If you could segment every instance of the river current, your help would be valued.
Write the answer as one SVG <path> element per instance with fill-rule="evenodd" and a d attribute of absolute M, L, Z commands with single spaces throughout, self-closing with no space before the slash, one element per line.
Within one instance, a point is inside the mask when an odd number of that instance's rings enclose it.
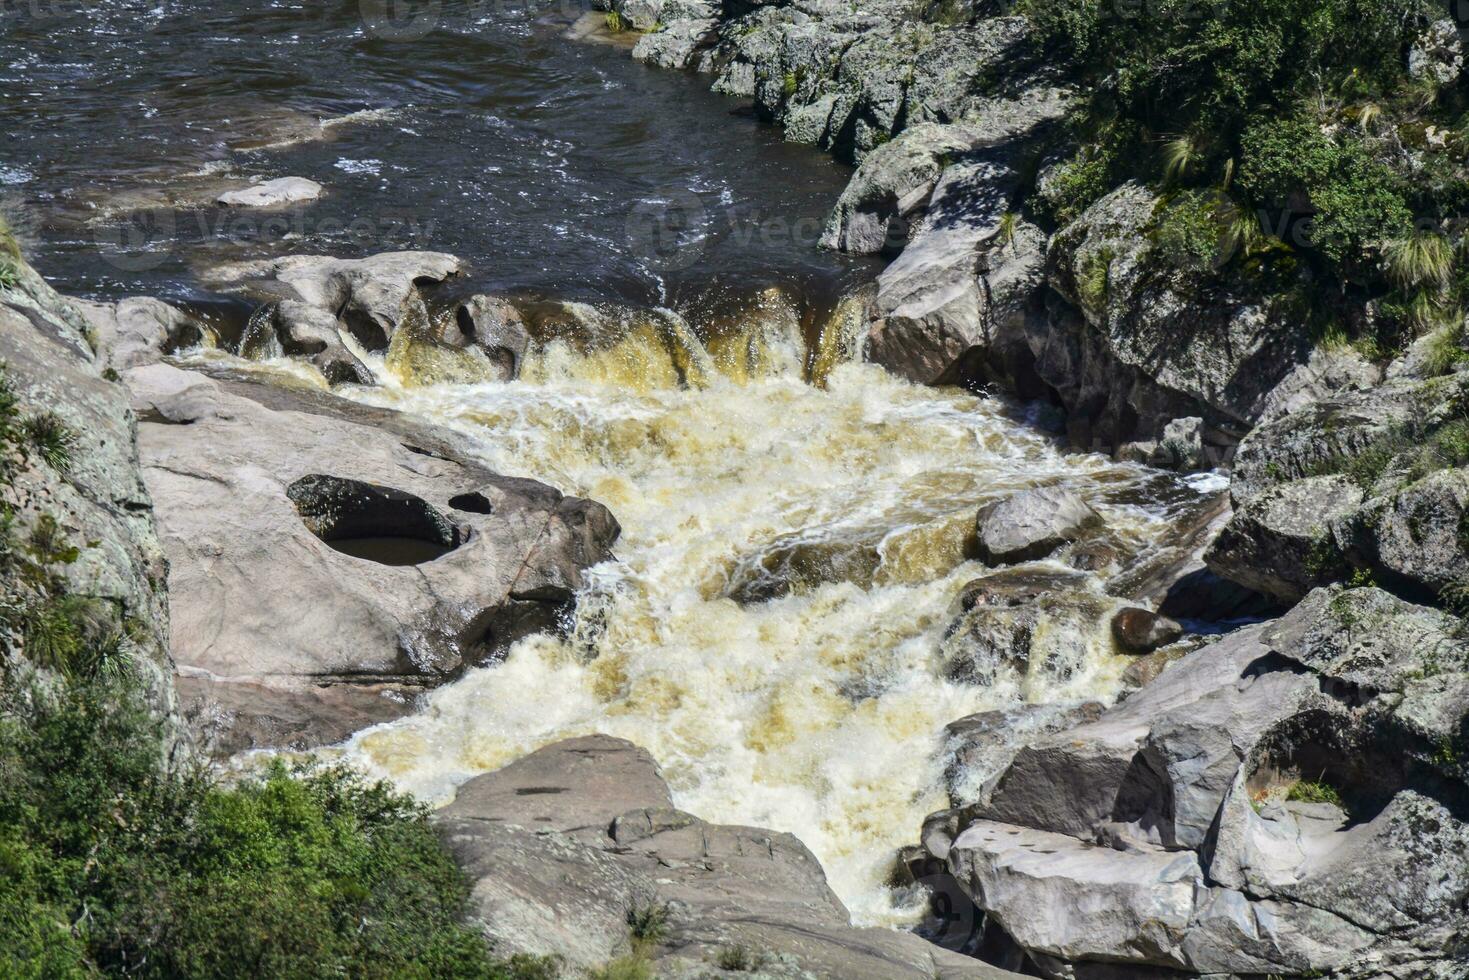
<path fill-rule="evenodd" d="M 986 686 L 954 682 L 941 669 L 943 635 L 961 586 L 987 570 L 964 551 L 978 505 L 1021 487 L 1062 483 L 1103 514 L 1124 564 L 1159 548 L 1207 488 L 1064 448 L 1016 406 L 963 391 L 914 387 L 860 361 L 859 326 L 838 301 L 876 268 L 815 249 L 814 239 L 847 174 L 812 150 L 790 146 L 693 80 L 633 64 L 624 46 L 567 39 L 576 9 L 440 3 L 433 27 L 415 38 L 381 36 L 356 4 L 150 2 L 7 12 L 0 41 L 0 122 L 6 133 L 0 188 L 38 267 L 62 290 L 103 299 L 147 292 L 226 320 L 242 317 L 238 302 L 200 288 L 200 270 L 222 260 L 296 252 L 356 255 L 398 247 L 429 247 L 461 255 L 474 269 L 462 287 L 559 305 L 569 332 L 543 331 L 516 382 L 444 383 L 395 351 L 367 358 L 381 384 L 338 389 L 346 396 L 419 414 L 473 436 L 488 466 L 605 502 L 624 526 L 616 560 L 595 568 L 565 636 L 523 639 L 500 661 L 428 696 L 420 713 L 355 735 L 338 754 L 436 803 L 466 779 L 559 738 L 598 731 L 633 739 L 659 759 L 679 806 L 707 819 L 790 830 L 810 846 L 861 923 L 910 921 L 913 905 L 885 885 L 895 848 L 914 839 L 924 814 L 945 807 L 943 726 L 970 713 L 1047 702 L 1115 699 L 1126 660 L 1113 649 L 1103 618 L 1077 637 L 1035 637 L 1084 646 L 1079 670 L 1000 670 Z M 320 180 L 328 195 L 277 224 L 200 204 L 219 180 L 289 174 Z M 682 213 L 676 242 L 649 244 L 640 219 L 673 205 Z M 266 362 L 253 369 L 324 385 L 302 364 Z"/>

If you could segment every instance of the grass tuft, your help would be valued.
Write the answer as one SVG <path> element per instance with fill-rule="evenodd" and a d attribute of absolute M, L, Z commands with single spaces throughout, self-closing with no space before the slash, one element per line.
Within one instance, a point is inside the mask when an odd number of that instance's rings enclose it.
<path fill-rule="evenodd" d="M 77 433 L 55 413 L 47 411 L 30 416 L 22 422 L 22 430 L 25 440 L 49 466 L 59 471 L 66 471 L 72 463 L 79 438 Z"/>
<path fill-rule="evenodd" d="M 1334 787 L 1318 780 L 1306 780 L 1302 779 L 1293 784 L 1287 794 L 1286 799 L 1293 802 L 1316 803 L 1325 803 L 1345 810 L 1343 801 L 1339 793 Z"/>

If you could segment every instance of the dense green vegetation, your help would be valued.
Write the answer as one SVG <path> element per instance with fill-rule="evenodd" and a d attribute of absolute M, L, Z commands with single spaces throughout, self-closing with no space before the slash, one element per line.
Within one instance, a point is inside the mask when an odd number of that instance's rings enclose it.
<path fill-rule="evenodd" d="M 496 964 L 478 933 L 459 923 L 466 889 L 456 867 L 440 848 L 420 805 L 340 769 L 293 773 L 279 764 L 260 779 L 226 788 L 195 766 L 164 765 L 165 732 L 123 680 L 102 678 L 52 686 L 7 684 L 0 717 L 0 976 L 54 977 L 120 974 L 165 977 L 535 977 L 545 969 L 533 963 Z"/>
<path fill-rule="evenodd" d="M 1374 299 L 1381 314 L 1370 328 L 1398 345 L 1414 335 L 1459 323 L 1469 291 L 1469 243 L 1462 223 L 1469 200 L 1469 102 L 1451 50 L 1435 43 L 1434 23 L 1448 16 L 1448 6 L 1428 0 L 1165 0 L 1119 5 L 1097 0 L 1022 0 L 1021 6 L 1055 57 L 1070 62 L 1092 96 L 1073 124 L 1078 148 L 1046 188 L 1051 219 L 1064 223 L 1125 180 L 1140 180 L 1188 203 L 1166 230 L 1176 256 L 1244 261 L 1259 246 L 1288 250 L 1311 287 L 1312 301 L 1357 308 Z M 1215 218 L 1213 232 L 1199 220 L 1202 201 Z M 1420 49 L 1416 70 L 1409 70 L 1414 46 Z"/>
<path fill-rule="evenodd" d="M 119 975 L 150 977 L 366 977 L 543 980 L 554 975 L 551 962 L 495 959 L 478 932 L 462 922 L 468 886 L 439 844 L 422 805 L 342 769 L 270 769 L 258 778 L 225 785 L 202 763 L 176 751 L 167 722 L 150 712 L 129 635 L 141 626 L 121 619 L 112 604 L 67 592 L 61 568 L 76 561 L 85 542 L 72 544 L 49 513 L 17 520 L 15 478 L 23 471 L 49 467 L 53 479 L 64 479 L 78 436 L 51 413 L 27 413 L 0 368 L 0 799 L 0 978 L 62 978 Z"/>

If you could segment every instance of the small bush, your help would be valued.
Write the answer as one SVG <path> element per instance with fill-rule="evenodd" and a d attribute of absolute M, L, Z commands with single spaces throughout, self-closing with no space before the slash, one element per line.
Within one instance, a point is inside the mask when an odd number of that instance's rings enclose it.
<path fill-rule="evenodd" d="M 657 945 L 667 937 L 669 925 L 670 908 L 667 903 L 653 900 L 635 902 L 627 909 L 626 916 L 630 936 L 635 947 Z"/>
<path fill-rule="evenodd" d="M 618 34 L 622 33 L 628 29 L 630 25 L 618 11 L 611 10 L 606 13 L 605 20 L 606 29 L 613 34 Z"/>
<path fill-rule="evenodd" d="M 747 947 L 742 945 L 721 948 L 717 956 L 716 963 L 720 969 L 733 972 L 751 972 L 757 970 L 760 965 L 760 958 Z"/>

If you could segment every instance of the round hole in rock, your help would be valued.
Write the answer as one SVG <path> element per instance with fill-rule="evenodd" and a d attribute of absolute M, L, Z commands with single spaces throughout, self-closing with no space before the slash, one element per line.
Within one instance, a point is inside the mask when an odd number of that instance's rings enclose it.
<path fill-rule="evenodd" d="M 443 557 L 464 543 L 465 534 L 439 511 L 418 496 L 394 488 L 325 475 L 310 475 L 296 481 L 286 490 L 308 530 L 336 550 L 353 557 L 393 566 L 417 565 Z"/>
<path fill-rule="evenodd" d="M 454 496 L 449 499 L 449 504 L 452 508 L 465 512 L 488 515 L 493 513 L 493 506 L 486 496 L 479 492 L 475 491 Z"/>

